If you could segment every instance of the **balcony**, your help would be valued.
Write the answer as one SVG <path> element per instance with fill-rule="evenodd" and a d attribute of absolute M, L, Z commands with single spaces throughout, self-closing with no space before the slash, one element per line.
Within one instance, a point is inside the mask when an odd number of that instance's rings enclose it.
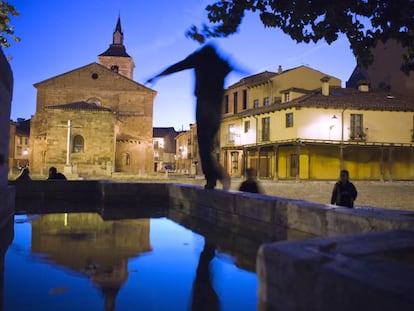
<path fill-rule="evenodd" d="M 349 140 L 350 139 L 352 141 L 366 141 L 366 132 L 360 131 L 362 132 L 351 132 Z"/>

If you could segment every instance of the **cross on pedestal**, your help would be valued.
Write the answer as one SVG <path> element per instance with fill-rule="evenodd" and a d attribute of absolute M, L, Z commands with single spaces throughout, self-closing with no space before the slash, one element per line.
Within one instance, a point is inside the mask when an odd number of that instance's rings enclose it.
<path fill-rule="evenodd" d="M 64 172 L 67 173 L 72 174 L 71 155 L 70 149 L 71 145 L 71 132 L 72 128 L 82 128 L 79 126 L 73 126 L 72 121 L 73 120 L 68 120 L 67 122 L 67 126 L 58 126 L 61 127 L 67 128 L 67 143 L 66 158 L 66 162 L 64 168 Z"/>

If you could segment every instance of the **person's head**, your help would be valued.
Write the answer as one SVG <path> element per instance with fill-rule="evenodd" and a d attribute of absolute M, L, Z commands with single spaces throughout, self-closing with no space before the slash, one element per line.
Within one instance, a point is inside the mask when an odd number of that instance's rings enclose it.
<path fill-rule="evenodd" d="M 349 180 L 349 174 L 348 170 L 341 170 L 340 173 L 340 181 L 343 182 L 348 182 Z"/>
<path fill-rule="evenodd" d="M 57 169 L 54 167 L 50 167 L 49 170 L 49 176 L 55 176 L 57 173 Z"/>
<path fill-rule="evenodd" d="M 247 168 L 246 171 L 246 179 L 247 179 L 251 180 L 256 178 L 256 170 L 253 168 Z"/>

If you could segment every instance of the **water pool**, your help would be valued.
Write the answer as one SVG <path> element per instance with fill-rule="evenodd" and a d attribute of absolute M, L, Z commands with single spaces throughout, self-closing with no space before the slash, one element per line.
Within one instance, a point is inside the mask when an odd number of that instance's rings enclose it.
<path fill-rule="evenodd" d="M 217 240 L 192 231 L 167 218 L 143 218 L 112 220 L 104 220 L 99 213 L 82 213 L 23 214 L 15 216 L 14 224 L 4 229 L 0 236 L 4 252 L 4 278 L 0 293 L 4 311 L 43 310 L 180 310 L 255 310 L 257 303 L 256 293 L 257 283 L 254 271 L 254 255 L 257 249 L 249 250 L 250 258 L 228 247 L 216 244 Z M 7 250 L 7 238 L 12 235 L 14 230 L 14 238 Z"/>

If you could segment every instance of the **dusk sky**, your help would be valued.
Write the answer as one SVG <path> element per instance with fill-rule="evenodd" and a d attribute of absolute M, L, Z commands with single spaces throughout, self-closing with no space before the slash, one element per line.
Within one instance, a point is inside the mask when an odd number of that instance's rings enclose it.
<path fill-rule="evenodd" d="M 135 61 L 134 81 L 144 84 L 146 80 L 172 64 L 181 60 L 198 48 L 199 44 L 185 37 L 185 32 L 192 24 L 199 25 L 207 20 L 205 6 L 215 0 L 155 0 L 147 1 L 125 0 L 58 0 L 29 1 L 25 0 L 9 0 L 21 14 L 12 20 L 16 35 L 21 38 L 21 43 L 12 43 L 12 47 L 4 50 L 5 54 L 10 57 L 15 81 L 12 109 L 12 119 L 29 118 L 35 113 L 36 101 L 36 91 L 33 84 L 88 64 L 98 62 L 97 55 L 105 51 L 112 40 L 112 36 L 119 13 L 120 14 L 127 52 Z M 228 38 L 213 41 L 224 55 L 230 58 L 233 64 L 244 70 L 246 74 L 232 73 L 228 77 L 225 85 L 229 85 L 248 75 L 266 71 L 276 71 L 279 64 L 285 69 L 306 65 L 341 79 L 344 86 L 356 64 L 355 58 L 349 48 L 349 43 L 344 36 L 330 46 L 323 42 L 315 44 L 298 44 L 277 29 L 265 29 L 257 15 L 247 15 L 244 20 L 238 33 Z M 176 130 L 187 129 L 189 124 L 195 121 L 195 100 L 193 94 L 193 71 L 186 71 L 162 78 L 153 85 L 147 85 L 158 92 L 154 104 L 153 126 L 158 127 L 174 126 Z"/>

